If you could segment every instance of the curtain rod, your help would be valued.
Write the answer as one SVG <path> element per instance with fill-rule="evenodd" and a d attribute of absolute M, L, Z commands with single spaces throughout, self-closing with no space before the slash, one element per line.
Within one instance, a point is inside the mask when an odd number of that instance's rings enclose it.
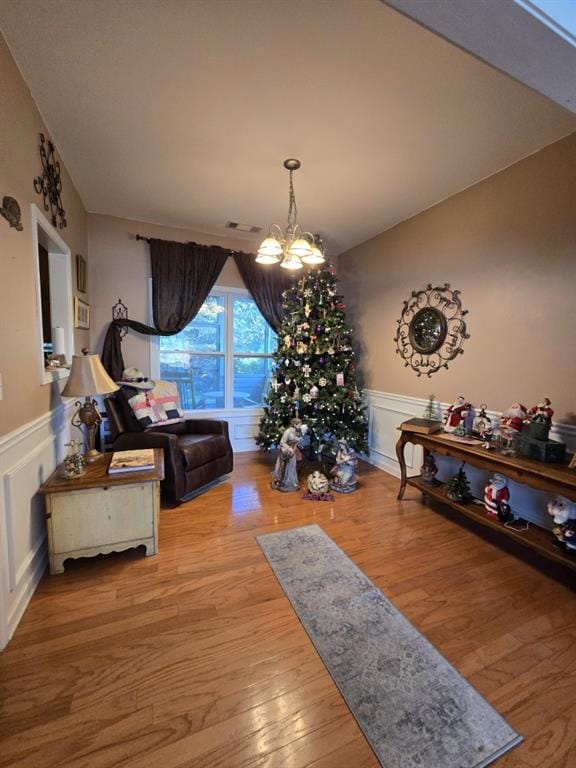
<path fill-rule="evenodd" d="M 203 245 L 206 247 L 213 247 L 220 248 L 228 252 L 229 257 L 233 257 L 233 255 L 237 253 L 242 254 L 253 256 L 253 254 L 242 251 L 237 251 L 227 248 L 223 246 L 202 244 L 195 243 L 194 241 L 186 241 L 188 242 L 183 244 Z M 150 244 L 153 238 L 136 233 L 135 238 L 138 241 L 142 241 L 146 242 Z M 167 241 L 170 242 L 175 242 L 173 241 Z"/>

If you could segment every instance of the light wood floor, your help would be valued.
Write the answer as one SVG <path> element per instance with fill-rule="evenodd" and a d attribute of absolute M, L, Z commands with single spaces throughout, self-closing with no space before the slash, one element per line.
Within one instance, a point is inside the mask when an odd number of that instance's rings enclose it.
<path fill-rule="evenodd" d="M 523 559 L 476 533 L 473 528 L 425 507 L 414 490 L 403 503 L 395 500 L 398 481 L 373 467 L 362 466 L 361 489 L 349 496 L 338 496 L 334 503 L 304 501 L 299 494 L 282 494 L 269 489 L 270 458 L 255 454 L 237 456 L 233 477 L 179 508 L 161 512 L 159 556 L 146 558 L 136 551 L 70 563 L 64 575 L 44 578 L 1 662 L 0 766 L 33 768 L 100 768 L 150 766 L 157 768 L 376 768 L 376 761 L 257 546 L 254 534 L 316 521 L 524 737 L 525 743 L 498 762 L 498 768 L 567 768 L 576 766 L 576 597 L 568 578 L 532 557 Z"/>

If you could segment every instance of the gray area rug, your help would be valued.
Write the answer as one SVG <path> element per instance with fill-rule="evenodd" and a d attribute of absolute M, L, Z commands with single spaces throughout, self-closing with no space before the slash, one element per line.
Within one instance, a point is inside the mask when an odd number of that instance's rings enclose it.
<path fill-rule="evenodd" d="M 409 622 L 317 524 L 302 527 L 259 536 L 257 540 L 299 618 L 355 718 L 384 768 L 480 768 L 488 765 L 522 740 L 499 714 Z"/>

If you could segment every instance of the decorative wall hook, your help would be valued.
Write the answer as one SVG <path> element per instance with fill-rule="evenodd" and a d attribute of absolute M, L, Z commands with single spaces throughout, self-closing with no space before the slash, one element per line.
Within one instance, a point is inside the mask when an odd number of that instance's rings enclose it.
<path fill-rule="evenodd" d="M 112 314 L 113 320 L 119 320 L 128 319 L 128 310 L 126 305 L 125 305 L 120 298 L 117 303 L 112 307 Z M 120 337 L 123 338 L 127 334 L 128 330 L 127 326 L 121 326 L 120 329 Z"/>
<path fill-rule="evenodd" d="M 0 214 L 9 222 L 10 226 L 14 228 L 18 231 L 22 231 L 23 227 L 21 221 L 21 210 L 19 204 L 15 198 L 8 196 L 4 196 L 2 200 L 2 205 L 0 208 Z"/>
<path fill-rule="evenodd" d="M 62 185 L 60 173 L 60 165 L 54 155 L 54 146 L 50 140 L 46 141 L 44 135 L 40 133 L 40 156 L 43 168 L 43 174 L 34 179 L 34 187 L 37 193 L 43 195 L 44 210 L 50 213 L 53 226 L 62 229 L 68 226 L 61 198 Z"/>

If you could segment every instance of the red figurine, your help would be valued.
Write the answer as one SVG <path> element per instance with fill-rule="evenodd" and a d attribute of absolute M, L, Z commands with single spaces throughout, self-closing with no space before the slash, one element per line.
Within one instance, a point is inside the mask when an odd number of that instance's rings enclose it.
<path fill-rule="evenodd" d="M 453 432 L 462 422 L 466 423 L 466 418 L 472 406 L 463 395 L 458 395 L 454 403 L 448 407 L 445 413 L 444 426 L 445 431 L 449 432 Z"/>
<path fill-rule="evenodd" d="M 501 518 L 509 512 L 508 502 L 510 498 L 510 493 L 507 484 L 507 478 L 501 474 L 496 473 L 490 479 L 484 490 L 484 506 L 489 516 Z"/>
<path fill-rule="evenodd" d="M 509 409 L 502 413 L 501 422 L 501 429 L 509 429 L 518 432 L 522 430 L 523 425 L 527 418 L 527 409 L 521 404 L 516 402 L 511 405 Z"/>

